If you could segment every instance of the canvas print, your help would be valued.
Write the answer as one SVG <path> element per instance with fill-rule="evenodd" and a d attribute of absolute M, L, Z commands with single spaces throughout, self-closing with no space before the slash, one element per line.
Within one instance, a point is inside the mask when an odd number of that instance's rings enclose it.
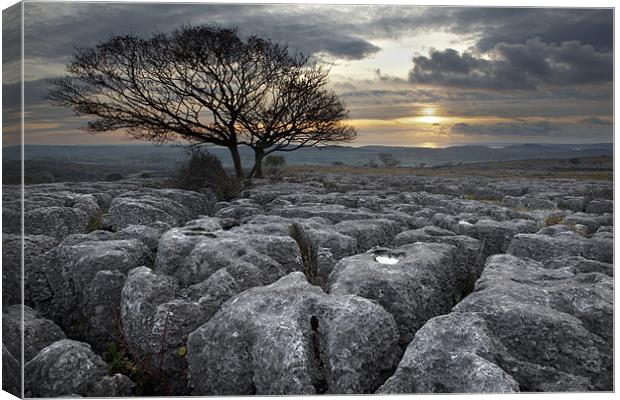
<path fill-rule="evenodd" d="M 79 2 L 26 1 L 3 10 L 2 389 L 18 397 L 82 397 L 565 392 L 613 392 L 613 8 L 432 7 L 396 5 Z"/>

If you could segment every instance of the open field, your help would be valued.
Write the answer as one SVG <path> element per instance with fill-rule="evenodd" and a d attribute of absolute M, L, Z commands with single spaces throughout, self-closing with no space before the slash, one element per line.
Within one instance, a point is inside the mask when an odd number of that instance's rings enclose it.
<path fill-rule="evenodd" d="M 315 171 L 322 173 L 344 173 L 348 174 L 373 175 L 389 174 L 446 177 L 469 176 L 496 177 L 500 178 L 561 179 L 594 180 L 613 180 L 613 158 L 608 156 L 581 157 L 578 164 L 571 163 L 568 159 L 545 159 L 485 162 L 481 163 L 465 163 L 456 165 L 427 167 L 423 168 L 417 167 L 385 167 L 347 166 L 339 165 L 325 166 L 321 165 L 305 166 L 293 165 L 287 167 L 287 174 L 293 175 L 299 172 Z"/>

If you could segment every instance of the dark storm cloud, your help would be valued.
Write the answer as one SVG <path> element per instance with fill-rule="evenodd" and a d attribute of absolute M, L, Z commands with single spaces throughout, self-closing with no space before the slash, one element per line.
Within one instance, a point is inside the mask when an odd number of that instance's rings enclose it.
<path fill-rule="evenodd" d="M 26 39 L 29 57 L 63 60 L 73 52 L 74 46 L 90 46 L 111 35 L 129 33 L 144 34 L 156 31 L 168 31 L 182 24 L 215 23 L 226 26 L 238 26 L 242 34 L 256 34 L 278 41 L 286 42 L 299 51 L 311 53 L 325 53 L 338 58 L 359 59 L 369 56 L 380 50 L 371 40 L 401 37 L 420 31 L 447 31 L 476 38 L 479 51 L 487 52 L 500 43 L 517 44 L 538 36 L 545 43 L 575 41 L 591 45 L 599 52 L 610 52 L 613 46 L 613 14 L 611 10 L 517 8 L 438 8 L 395 6 L 341 6 L 199 4 L 109 4 L 87 3 L 25 3 Z"/>
<path fill-rule="evenodd" d="M 499 43 L 522 43 L 531 38 L 540 37 L 543 42 L 554 42 L 559 43 L 573 40 L 592 45 L 600 52 L 610 52 L 613 48 L 613 12 L 612 8 L 604 9 L 521 8 L 497 7 L 492 8 L 478 7 L 425 7 L 403 6 L 363 6 L 353 7 L 337 6 L 342 12 L 343 18 L 338 18 L 333 22 L 339 22 L 344 31 L 368 38 L 377 38 L 384 39 L 401 37 L 414 32 L 446 31 L 458 34 L 475 36 L 478 50 L 484 52 L 489 50 Z M 345 25 L 347 13 L 350 21 L 356 21 L 355 24 Z"/>
<path fill-rule="evenodd" d="M 600 52 L 611 52 L 613 48 L 613 9 L 514 8 L 500 7 L 493 8 L 471 7 L 450 8 L 450 7 L 421 8 L 414 14 L 405 12 L 403 8 L 394 7 L 378 14 L 373 24 L 375 28 L 372 32 L 379 36 L 387 33 L 397 36 L 402 32 L 417 30 L 441 30 L 475 37 L 478 50 L 484 52 L 489 51 L 499 43 L 522 43 L 531 38 L 540 37 L 543 42 L 554 42 L 559 43 L 573 40 L 592 45 Z"/>
<path fill-rule="evenodd" d="M 473 88 L 497 90 L 515 89 L 528 90 L 536 89 L 542 86 L 564 86 L 607 83 L 613 80 L 613 54 L 597 52 L 592 45 L 584 45 L 576 41 L 549 44 L 542 42 L 538 37 L 521 44 L 498 43 L 492 51 L 493 58 L 485 58 L 466 52 L 460 54 L 452 49 L 432 51 L 429 56 L 417 55 L 413 58 L 414 67 L 409 76 L 411 82 L 463 88 Z"/>
<path fill-rule="evenodd" d="M 338 58 L 359 59 L 378 52 L 380 48 L 365 39 L 354 29 L 355 21 L 335 20 L 327 10 L 315 8 L 307 12 L 300 6 L 291 5 L 278 7 L 257 5 L 179 4 L 92 4 L 84 3 L 69 5 L 61 3 L 27 3 L 25 15 L 26 29 L 27 57 L 63 60 L 73 52 L 75 47 L 90 46 L 113 35 L 130 34 L 149 34 L 156 31 L 167 32 L 184 24 L 198 24 L 203 23 L 237 27 L 242 35 L 254 34 L 277 41 L 287 43 L 294 50 L 312 54 L 325 53 Z M 79 35 L 74 34 L 79 28 Z"/>
<path fill-rule="evenodd" d="M 453 30 L 457 32 L 480 32 L 480 38 L 477 42 L 478 49 L 484 52 L 490 50 L 500 43 L 522 43 L 534 37 L 540 37 L 543 42 L 552 43 L 559 43 L 567 41 L 577 41 L 594 46 L 598 51 L 609 52 L 613 49 L 613 13 L 611 9 L 603 10 L 569 9 L 555 9 L 525 8 L 520 9 L 502 8 L 485 9 L 465 8 L 455 11 L 452 17 L 454 21 Z"/>
<path fill-rule="evenodd" d="M 610 122 L 613 91 L 612 84 L 613 14 L 611 10 L 519 8 L 439 8 L 385 6 L 243 5 L 219 4 L 61 3 L 25 3 L 26 43 L 27 79 L 36 79 L 62 73 L 62 66 L 75 51 L 75 47 L 90 46 L 113 35 L 167 32 L 184 24 L 215 24 L 238 27 L 242 35 L 254 34 L 288 44 L 292 50 L 313 54 L 318 59 L 346 66 L 346 61 L 366 58 L 380 51 L 378 42 L 399 39 L 398 46 L 408 45 L 404 37 L 416 41 L 416 34 L 423 34 L 424 45 L 433 45 L 433 32 L 454 33 L 464 45 L 474 45 L 470 51 L 460 53 L 450 49 L 440 48 L 417 57 L 409 80 L 405 73 L 413 64 L 404 61 L 398 76 L 385 75 L 399 69 L 364 61 L 371 66 L 367 70 L 377 68 L 374 80 L 340 72 L 333 86 L 350 108 L 352 119 L 397 119 L 415 114 L 421 104 L 434 104 L 443 115 L 496 116 L 515 121 L 492 125 L 456 124 L 454 133 L 524 137 L 574 135 L 570 127 L 549 122 L 522 122 L 519 117 L 577 116 L 584 119 L 572 126 L 611 137 L 611 126 L 599 122 Z M 48 82 L 43 80 L 33 80 L 26 83 L 27 122 L 50 125 L 57 124 L 55 135 L 74 130 L 84 122 L 65 109 L 53 107 L 44 98 Z M 8 47 L 6 51 L 19 52 L 19 47 Z"/>

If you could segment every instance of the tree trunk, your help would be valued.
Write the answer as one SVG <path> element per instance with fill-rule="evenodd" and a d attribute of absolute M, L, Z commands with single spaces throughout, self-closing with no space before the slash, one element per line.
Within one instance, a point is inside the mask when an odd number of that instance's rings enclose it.
<path fill-rule="evenodd" d="M 252 176 L 259 179 L 263 178 L 262 164 L 263 162 L 264 154 L 264 150 L 261 148 L 256 148 L 255 151 L 255 162 L 254 164 Z"/>
<path fill-rule="evenodd" d="M 245 178 L 245 176 L 241 162 L 238 146 L 236 144 L 233 146 L 229 147 L 229 151 L 230 151 L 234 166 L 237 180 L 241 180 Z"/>

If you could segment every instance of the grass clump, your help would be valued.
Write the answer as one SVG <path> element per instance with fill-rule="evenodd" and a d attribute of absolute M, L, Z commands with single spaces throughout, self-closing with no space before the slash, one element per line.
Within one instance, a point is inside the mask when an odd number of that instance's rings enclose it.
<path fill-rule="evenodd" d="M 145 393 L 145 386 L 149 386 L 149 380 L 145 373 L 144 368 L 137 363 L 133 361 L 131 357 L 124 351 L 120 349 L 116 342 L 110 342 L 102 356 L 103 360 L 108 363 L 108 374 L 113 375 L 117 374 L 122 374 L 130 378 L 135 385 L 133 392 L 137 397 Z"/>
<path fill-rule="evenodd" d="M 302 261 L 303 271 L 302 271 L 310 284 L 317 286 L 321 286 L 321 280 L 318 268 L 318 247 L 316 243 L 298 223 L 293 223 L 290 229 L 290 235 L 296 242 L 300 251 Z"/>
<path fill-rule="evenodd" d="M 107 210 L 102 210 L 92 215 L 89 220 L 86 229 L 87 233 L 94 232 L 92 231 L 102 230 L 102 218 L 107 212 Z"/>
<path fill-rule="evenodd" d="M 564 221 L 564 217 L 560 215 L 554 214 L 547 216 L 544 221 L 544 226 L 547 227 L 555 225 L 562 224 Z"/>

